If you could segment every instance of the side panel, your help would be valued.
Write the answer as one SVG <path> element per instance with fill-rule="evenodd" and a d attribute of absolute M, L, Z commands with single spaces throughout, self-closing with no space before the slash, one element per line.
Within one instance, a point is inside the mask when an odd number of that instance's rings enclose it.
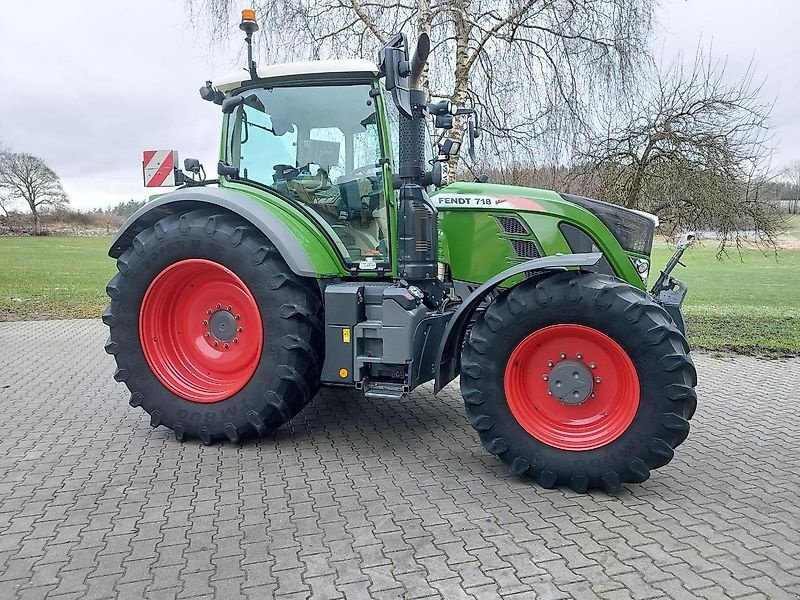
<path fill-rule="evenodd" d="M 560 194 L 551 191 L 503 185 L 468 182 L 456 182 L 436 192 L 432 198 L 439 211 L 439 227 L 445 246 L 448 250 L 451 273 L 454 279 L 479 284 L 503 270 L 528 259 L 537 258 L 532 252 L 538 252 L 541 257 L 573 252 L 559 229 L 560 222 L 573 225 L 589 235 L 612 267 L 615 274 L 632 285 L 644 290 L 644 284 L 629 260 L 628 255 L 608 228 L 591 212 L 562 198 Z M 523 222 L 526 233 L 510 234 L 502 231 L 498 219 L 506 216 L 516 216 Z M 534 245 L 524 245 L 523 241 L 530 241 Z M 517 254 L 522 248 L 527 255 Z"/>
<path fill-rule="evenodd" d="M 440 260 L 449 264 L 452 276 L 456 280 L 480 283 L 511 266 L 514 253 L 508 240 L 502 237 L 502 232 L 497 221 L 490 213 L 477 210 L 448 210 L 439 208 L 439 231 L 446 244 L 440 244 Z"/>
<path fill-rule="evenodd" d="M 198 187 L 182 189 L 163 195 L 148 203 L 129 218 L 113 239 L 109 255 L 115 258 L 120 256 L 139 232 L 151 226 L 158 220 L 170 214 L 203 207 L 218 207 L 239 215 L 263 232 L 281 253 L 289 266 L 296 274 L 307 277 L 322 277 L 341 276 L 346 274 L 337 251 L 329 240 L 294 209 L 279 199 L 248 189 L 228 189 L 212 187 Z"/>

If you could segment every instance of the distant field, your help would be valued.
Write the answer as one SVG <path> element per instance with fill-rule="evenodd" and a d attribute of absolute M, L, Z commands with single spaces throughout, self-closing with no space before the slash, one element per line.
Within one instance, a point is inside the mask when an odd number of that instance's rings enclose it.
<path fill-rule="evenodd" d="M 104 286 L 116 271 L 114 261 L 106 255 L 111 237 L 0 237 L 0 321 L 72 318 L 98 318 L 108 301 Z"/>
<path fill-rule="evenodd" d="M 778 255 L 751 250 L 742 252 L 741 257 L 735 251 L 723 260 L 716 259 L 716 244 L 710 243 L 702 247 L 691 248 L 684 256 L 683 261 L 687 268 L 677 267 L 673 275 L 687 282 L 689 290 L 684 305 L 688 323 L 690 341 L 693 346 L 711 349 L 727 349 L 739 352 L 775 355 L 800 355 L 800 250 L 781 250 Z M 671 249 L 662 246 L 656 248 L 653 254 L 653 277 L 671 254 Z"/>
<path fill-rule="evenodd" d="M 688 269 L 678 268 L 675 274 L 689 284 L 689 294 L 684 305 L 688 317 L 691 343 L 696 347 L 775 355 L 800 354 L 800 250 L 782 251 L 777 255 L 751 251 L 743 252 L 741 258 L 735 253 L 725 260 L 717 261 L 715 244 L 711 243 L 703 247 L 692 248 L 683 258 Z M 110 237 L 0 238 L 0 320 L 18 320 L 99 317 L 108 300 L 104 291 L 107 282 L 115 272 L 114 262 L 106 255 Z M 664 245 L 654 251 L 653 273 L 665 263 L 671 251 Z M 800 219 L 795 218 L 792 225 L 800 237 Z"/>

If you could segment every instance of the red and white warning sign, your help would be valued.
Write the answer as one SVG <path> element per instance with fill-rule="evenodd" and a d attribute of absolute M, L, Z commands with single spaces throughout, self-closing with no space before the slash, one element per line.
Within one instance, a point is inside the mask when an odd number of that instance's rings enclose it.
<path fill-rule="evenodd" d="M 175 186 L 175 168 L 178 163 L 178 155 L 177 151 L 169 150 L 150 150 L 143 153 L 143 163 L 144 183 L 145 187 L 168 187 Z"/>

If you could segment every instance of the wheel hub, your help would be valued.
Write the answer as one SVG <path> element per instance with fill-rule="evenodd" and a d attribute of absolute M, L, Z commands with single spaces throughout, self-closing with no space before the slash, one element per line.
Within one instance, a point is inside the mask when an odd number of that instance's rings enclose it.
<path fill-rule="evenodd" d="M 209 320 L 209 330 L 212 336 L 219 341 L 226 342 L 233 340 L 236 335 L 237 329 L 236 319 L 233 313 L 223 309 L 215 311 Z"/>
<path fill-rule="evenodd" d="M 572 451 L 584 451 L 600 447 L 614 441 L 625 432 L 635 417 L 639 406 L 639 383 L 637 371 L 626 351 L 614 340 L 599 330 L 583 325 L 566 323 L 547 326 L 533 332 L 519 342 L 509 356 L 504 376 L 504 389 L 507 403 L 515 419 L 533 437 L 555 448 Z"/>
<path fill-rule="evenodd" d="M 185 259 L 168 266 L 153 279 L 142 301 L 139 318 L 139 331 L 144 355 L 153 373 L 166 388 L 176 395 L 192 402 L 209 403 L 224 400 L 239 392 L 248 382 L 260 364 L 263 344 L 263 326 L 259 307 L 253 295 L 242 280 L 227 267 L 208 259 Z"/>
<path fill-rule="evenodd" d="M 548 391 L 561 402 L 567 405 L 579 405 L 586 401 L 592 394 L 593 388 L 593 376 L 589 369 L 582 361 L 568 359 L 559 361 L 552 369 L 548 376 Z"/>

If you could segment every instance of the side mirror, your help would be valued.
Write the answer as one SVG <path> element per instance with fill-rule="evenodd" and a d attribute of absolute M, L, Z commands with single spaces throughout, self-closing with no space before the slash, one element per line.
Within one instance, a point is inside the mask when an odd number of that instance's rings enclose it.
<path fill-rule="evenodd" d="M 407 54 L 407 49 L 398 47 L 387 46 L 382 52 L 382 58 L 384 62 L 381 66 L 385 73 L 385 77 L 386 81 L 385 86 L 388 91 L 392 91 L 399 87 L 404 87 L 406 77 L 409 73 Z"/>
<path fill-rule="evenodd" d="M 240 95 L 236 95 L 225 98 L 222 103 L 222 110 L 223 114 L 229 114 L 233 112 L 235 108 L 242 104 L 244 101 L 244 97 Z"/>
<path fill-rule="evenodd" d="M 475 147 L 474 140 L 480 136 L 480 121 L 477 109 L 473 108 L 460 108 L 456 110 L 456 115 L 468 115 L 468 128 L 469 150 L 469 156 L 474 162 L 475 158 Z"/>
<path fill-rule="evenodd" d="M 184 161 L 184 169 L 188 172 L 196 174 L 200 174 L 203 168 L 199 160 L 195 158 L 186 158 Z"/>
<path fill-rule="evenodd" d="M 409 77 L 411 73 L 411 66 L 409 60 L 408 43 L 405 34 L 398 33 L 388 41 L 386 45 L 379 51 L 378 62 L 381 75 L 385 76 L 385 88 L 391 92 L 393 99 L 399 110 L 408 117 L 412 116 L 409 88 Z"/>
<path fill-rule="evenodd" d="M 480 117 L 479 113 L 476 109 L 472 115 L 474 122 L 473 132 L 472 134 L 474 138 L 480 137 L 481 130 Z"/>

